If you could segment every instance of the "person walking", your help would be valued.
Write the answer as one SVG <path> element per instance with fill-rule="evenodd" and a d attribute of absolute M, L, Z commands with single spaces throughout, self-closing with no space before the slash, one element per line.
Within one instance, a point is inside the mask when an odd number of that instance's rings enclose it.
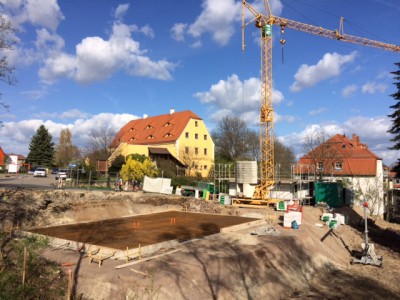
<path fill-rule="evenodd" d="M 122 190 L 123 182 L 122 178 L 120 178 L 119 181 L 119 191 L 122 191 L 123 189 Z"/>

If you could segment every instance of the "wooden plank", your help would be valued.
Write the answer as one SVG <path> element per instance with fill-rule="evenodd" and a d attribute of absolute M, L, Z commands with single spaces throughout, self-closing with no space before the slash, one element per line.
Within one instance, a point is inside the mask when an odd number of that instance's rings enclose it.
<path fill-rule="evenodd" d="M 150 277 L 152 276 L 146 271 L 147 272 L 142 272 L 131 268 L 130 270 L 138 274 L 144 275 Z"/>
<path fill-rule="evenodd" d="M 140 263 L 154 259 L 167 255 L 180 251 L 182 249 L 177 249 L 168 252 L 153 256 L 145 258 L 131 262 L 120 265 L 115 267 L 117 269 L 119 269 L 134 265 Z"/>

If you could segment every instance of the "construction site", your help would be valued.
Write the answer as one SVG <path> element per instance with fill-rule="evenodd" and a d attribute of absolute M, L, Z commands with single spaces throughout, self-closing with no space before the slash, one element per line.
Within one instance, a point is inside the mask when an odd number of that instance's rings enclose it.
<path fill-rule="evenodd" d="M 47 283 L 49 290 L 56 280 L 64 278 L 68 282 L 61 298 L 76 299 L 400 299 L 400 225 L 383 220 L 380 211 L 372 217 L 368 210 L 374 208 L 367 200 L 358 202 L 332 199 L 311 202 L 312 196 L 310 181 L 303 181 L 303 173 L 286 181 L 278 177 L 274 159 L 274 111 L 272 103 L 272 26 L 279 26 L 283 35 L 287 28 L 331 39 L 400 53 L 400 47 L 344 34 L 342 24 L 339 30 L 331 30 L 286 19 L 272 15 L 268 1 L 264 1 L 266 12 L 262 13 L 243 0 L 241 5 L 253 18 L 246 23 L 242 14 L 243 49 L 245 28 L 251 23 L 259 30 L 261 51 L 260 148 L 260 158 L 256 161 L 235 162 L 238 167 L 234 176 L 224 167 L 214 165 L 214 187 L 219 191 L 211 193 L 205 188 L 187 186 L 183 187 L 172 186 L 169 178 L 144 178 L 143 190 L 121 189 L 93 190 L 90 185 L 86 188 L 61 185 L 57 190 L 54 184 L 45 188 L 3 187 L 0 191 L 0 229 L 2 237 L 0 269 L 7 265 L 8 245 L 10 241 L 33 238 L 44 241 L 45 246 L 38 254 L 42 258 L 57 265 L 61 270 L 54 282 Z M 333 186 L 338 195 L 336 182 L 319 182 L 315 181 L 315 190 Z M 27 275 L 24 267 L 22 278 L 22 286 Z M 181 190 L 188 192 L 191 187 L 194 194 L 183 194 Z M 156 146 L 152 151 L 163 155 Z M 24 265 L 27 258 L 24 251 Z"/>
<path fill-rule="evenodd" d="M 33 235 L 46 237 L 50 244 L 39 254 L 47 260 L 54 262 L 71 274 L 68 289 L 65 293 L 72 299 L 244 299 L 359 299 L 367 297 L 371 299 L 398 299 L 400 292 L 397 280 L 400 274 L 400 225 L 386 222 L 380 219 L 368 219 L 368 236 L 376 254 L 383 258 L 383 263 L 379 266 L 368 264 L 353 264 L 355 255 L 362 252 L 364 237 L 363 213 L 361 207 L 342 207 L 330 212 L 322 206 L 303 206 L 303 215 L 297 230 L 284 225 L 285 212 L 270 208 L 261 209 L 220 204 L 220 202 L 186 197 L 138 192 L 118 192 L 2 189 L 0 206 L 1 230 L 14 238 Z M 323 214 L 332 212 L 346 217 L 346 222 L 332 229 L 322 219 Z"/>

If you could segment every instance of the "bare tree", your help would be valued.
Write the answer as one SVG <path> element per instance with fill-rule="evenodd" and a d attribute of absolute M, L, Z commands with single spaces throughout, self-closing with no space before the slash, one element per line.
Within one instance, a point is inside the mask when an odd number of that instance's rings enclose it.
<path fill-rule="evenodd" d="M 358 200 L 365 199 L 367 200 L 369 209 L 370 215 L 378 215 L 383 212 L 384 204 L 383 198 L 384 190 L 383 181 L 376 176 L 372 178 L 360 177 L 354 179 L 354 186 L 356 194 L 356 198 L 358 198 Z"/>
<path fill-rule="evenodd" d="M 332 138 L 324 129 L 319 131 L 310 133 L 305 136 L 304 141 L 303 147 L 306 154 L 303 158 L 309 159 L 315 171 L 315 177 L 319 177 L 321 180 L 323 176 L 331 175 L 334 167 L 335 162 L 343 160 L 343 154 L 339 150 L 337 146 L 335 141 L 330 138 Z"/>
<path fill-rule="evenodd" d="M 74 160 L 79 159 L 80 154 L 77 146 L 73 145 L 72 140 L 72 135 L 69 129 L 65 129 L 61 130 L 60 135 L 59 142 L 56 146 L 55 162 L 57 166 L 64 167 L 65 167 Z"/>
<path fill-rule="evenodd" d="M 186 165 L 186 171 L 187 175 L 191 176 L 195 176 L 197 172 L 201 171 L 195 167 L 199 168 L 198 163 L 199 160 L 204 159 L 198 155 L 200 155 L 200 153 L 195 154 L 195 149 L 191 147 L 186 146 L 180 149 L 179 158 L 182 163 Z"/>
<path fill-rule="evenodd" d="M 248 139 L 250 130 L 247 127 L 246 123 L 242 120 L 236 117 L 227 116 L 218 123 L 217 128 L 213 130 L 212 135 L 215 145 L 216 156 L 218 159 L 230 161 L 238 160 L 247 158 L 249 150 L 247 139 Z"/>
<path fill-rule="evenodd" d="M 291 171 L 292 165 L 296 163 L 296 158 L 294 153 L 292 149 L 291 148 L 286 146 L 275 137 L 274 140 L 274 161 L 276 166 L 276 172 L 279 172 L 279 177 L 289 178 L 291 175 Z"/>
<path fill-rule="evenodd" d="M 0 80 L 10 85 L 16 84 L 16 80 L 13 74 L 15 68 L 14 66 L 10 66 L 7 59 L 6 53 L 14 49 L 15 42 L 12 38 L 12 36 L 17 30 L 12 26 L 10 22 L 6 20 L 1 14 L 0 17 L 0 75 Z M 4 102 L 0 102 L 0 106 L 7 110 L 9 109 L 9 105 Z"/>
<path fill-rule="evenodd" d="M 89 159 L 91 164 L 94 164 L 98 160 L 107 160 L 112 153 L 110 147 L 111 143 L 115 137 L 116 133 L 113 129 L 103 124 L 99 127 L 97 129 L 93 129 L 89 134 L 89 139 L 86 147 L 85 148 L 85 154 Z"/>

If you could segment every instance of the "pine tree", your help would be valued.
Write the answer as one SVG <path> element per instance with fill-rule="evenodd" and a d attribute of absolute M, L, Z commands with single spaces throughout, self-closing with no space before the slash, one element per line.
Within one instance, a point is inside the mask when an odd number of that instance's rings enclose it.
<path fill-rule="evenodd" d="M 394 79 L 397 81 L 393 84 L 395 84 L 397 88 L 397 90 L 394 94 L 390 95 L 390 96 L 394 98 L 396 102 L 394 105 L 393 105 L 389 107 L 395 111 L 391 114 L 387 116 L 392 119 L 392 127 L 387 131 L 390 133 L 394 135 L 394 137 L 390 140 L 395 144 L 391 147 L 389 147 L 389 149 L 394 150 L 400 150 L 400 63 L 395 63 L 395 64 L 399 69 L 396 71 L 390 73 L 394 75 Z M 400 159 L 399 159 L 395 168 L 396 169 L 399 174 L 400 172 Z"/>
<path fill-rule="evenodd" d="M 31 139 L 29 147 L 30 152 L 27 157 L 26 161 L 33 165 L 51 166 L 54 158 L 55 148 L 54 150 L 55 145 L 52 141 L 52 137 L 43 124 L 37 130 L 35 134 Z"/>
<path fill-rule="evenodd" d="M 392 125 L 391 129 L 388 130 L 389 133 L 394 134 L 394 137 L 390 140 L 395 143 L 394 144 L 393 146 L 388 149 L 396 150 L 400 150 L 400 63 L 395 63 L 395 65 L 399 67 L 399 70 L 390 73 L 394 75 L 395 75 L 394 79 L 398 81 L 394 83 L 396 85 L 397 89 L 397 90 L 394 94 L 390 95 L 390 96 L 394 98 L 396 102 L 394 105 L 390 106 L 391 109 L 394 109 L 394 112 L 392 114 L 388 115 L 392 120 L 393 125 Z"/>

